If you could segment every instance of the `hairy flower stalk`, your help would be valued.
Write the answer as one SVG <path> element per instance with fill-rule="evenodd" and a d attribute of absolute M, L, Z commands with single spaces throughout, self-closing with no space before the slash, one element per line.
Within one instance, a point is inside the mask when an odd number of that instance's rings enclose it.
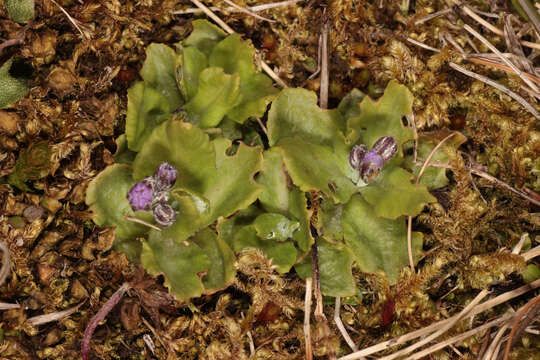
<path fill-rule="evenodd" d="M 367 145 L 362 144 L 353 146 L 349 156 L 349 162 L 352 168 L 359 171 L 361 177 L 364 182 L 368 183 L 372 181 L 377 177 L 385 162 L 392 158 L 397 151 L 397 142 L 394 137 L 389 136 L 385 136 L 376 141 L 372 149 L 368 151 Z"/>
<path fill-rule="evenodd" d="M 176 217 L 176 213 L 172 207 L 167 203 L 170 197 L 169 191 L 175 183 L 178 173 L 176 169 L 171 164 L 164 162 L 157 167 L 153 176 L 145 177 L 141 182 L 137 182 L 129 191 L 127 197 L 133 210 L 135 211 L 144 210 L 152 210 L 155 220 L 159 225 L 167 227 L 173 224 Z"/>

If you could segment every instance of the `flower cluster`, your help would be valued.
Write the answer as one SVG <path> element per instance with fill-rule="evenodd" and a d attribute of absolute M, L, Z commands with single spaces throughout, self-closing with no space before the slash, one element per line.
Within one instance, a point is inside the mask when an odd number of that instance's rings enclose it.
<path fill-rule="evenodd" d="M 176 180 L 178 173 L 176 169 L 168 163 L 163 162 L 157 167 L 153 176 L 149 176 L 138 182 L 128 191 L 127 198 L 131 206 L 134 211 L 148 210 L 152 210 L 154 218 L 159 225 L 166 226 L 170 226 L 175 220 L 176 214 L 173 208 L 167 203 L 170 195 L 169 191 Z"/>
<path fill-rule="evenodd" d="M 352 168 L 359 171 L 362 179 L 365 183 L 368 183 L 375 179 L 379 173 L 384 163 L 388 161 L 397 151 L 397 143 L 394 137 L 389 136 L 385 136 L 376 141 L 372 149 L 368 151 L 367 146 L 363 144 L 355 145 L 351 150 L 349 157 L 349 162 Z"/>

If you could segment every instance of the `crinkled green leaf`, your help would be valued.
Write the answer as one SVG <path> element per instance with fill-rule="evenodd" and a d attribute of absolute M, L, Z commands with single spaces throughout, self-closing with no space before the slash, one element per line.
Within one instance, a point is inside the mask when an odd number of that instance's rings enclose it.
<path fill-rule="evenodd" d="M 218 27 L 212 24 L 206 20 L 199 20 L 201 19 L 192 21 L 193 30 L 189 36 L 183 42 L 184 47 L 191 46 L 196 47 L 200 51 L 208 57 L 209 57 L 212 51 L 216 44 L 225 38 L 227 34 L 222 30 Z"/>
<path fill-rule="evenodd" d="M 18 23 L 24 23 L 34 18 L 35 14 L 35 0 L 3 0 L 4 4 L 9 14 L 14 21 Z"/>
<path fill-rule="evenodd" d="M 239 230 L 247 225 L 251 225 L 256 218 L 263 213 L 256 205 L 252 205 L 244 209 L 240 210 L 231 217 L 227 218 L 223 218 L 223 217 L 218 220 L 217 230 L 219 235 L 225 242 L 231 246 L 233 246 L 234 237 Z"/>
<path fill-rule="evenodd" d="M 344 239 L 342 219 L 343 215 L 343 204 L 336 204 L 328 198 L 323 198 L 319 207 L 316 226 L 319 236 L 324 237 L 329 242 L 333 244 L 342 243 Z"/>
<path fill-rule="evenodd" d="M 217 126 L 226 114 L 237 105 L 238 105 L 241 99 L 240 92 L 240 78 L 238 74 L 230 75 L 223 72 L 223 68 L 211 67 L 205 69 L 200 73 L 197 92 L 195 96 L 183 107 L 187 114 L 188 121 L 202 128 L 209 128 Z"/>
<path fill-rule="evenodd" d="M 275 148 L 271 148 L 264 152 L 264 168 L 257 178 L 257 180 L 264 188 L 260 195 L 259 199 L 264 208 L 269 212 L 273 212 L 280 213 L 284 215 L 288 214 L 290 199 L 290 190 L 287 183 L 287 176 L 285 172 L 282 156 L 279 150 Z"/>
<path fill-rule="evenodd" d="M 224 240 L 211 230 L 207 228 L 202 230 L 192 237 L 189 241 L 195 243 L 203 250 L 210 260 L 211 266 L 208 272 L 203 278 L 203 283 L 206 293 L 217 291 L 224 288 L 232 283 L 236 272 L 234 267 L 235 257 L 233 252 Z"/>
<path fill-rule="evenodd" d="M 127 199 L 127 193 L 135 183 L 132 177 L 132 171 L 131 166 L 124 164 L 115 164 L 108 167 L 92 180 L 88 187 L 86 197 L 86 203 L 91 209 L 95 215 L 94 222 L 101 226 L 115 226 L 115 236 L 119 238 L 127 239 L 142 235 L 148 232 L 148 227 L 142 225 L 125 219 L 124 216 L 137 217 L 149 222 L 153 222 L 151 213 L 141 211 L 134 213 Z"/>
<path fill-rule="evenodd" d="M 267 126 L 269 142 L 271 146 L 276 145 L 281 139 L 298 136 L 308 143 L 333 146 L 334 142 L 339 140 L 338 130 L 334 120 L 336 114 L 332 114 L 336 110 L 321 110 L 317 104 L 317 95 L 313 92 L 300 88 L 283 90 L 278 97 L 272 104 L 269 114 Z"/>
<path fill-rule="evenodd" d="M 258 237 L 264 240 L 272 240 L 281 241 L 292 238 L 294 232 L 299 228 L 300 224 L 296 221 L 292 221 L 283 215 L 274 213 L 266 213 L 257 217 L 253 223 L 253 227 L 255 228 Z"/>
<path fill-rule="evenodd" d="M 393 136 L 398 140 L 399 146 L 399 150 L 403 143 L 413 138 L 413 134 L 412 130 L 403 126 L 401 119 L 404 115 L 411 113 L 413 97 L 409 90 L 404 86 L 392 80 L 388 85 L 382 97 L 375 102 L 370 97 L 365 97 L 360 104 L 361 115 L 357 117 L 349 118 L 348 123 L 349 132 L 348 137 L 352 143 L 358 142 L 360 137 L 362 143 L 370 147 L 380 138 L 384 136 Z"/>
<path fill-rule="evenodd" d="M 200 73 L 208 66 L 208 61 L 205 54 L 195 47 L 191 46 L 182 48 L 182 56 L 179 57 L 180 64 L 177 68 L 180 88 L 186 100 L 187 101 L 191 100 L 196 94 L 198 87 Z"/>
<path fill-rule="evenodd" d="M 227 114 L 229 118 L 237 122 L 242 123 L 250 117 L 259 117 L 263 115 L 267 106 L 273 99 L 278 90 L 273 87 L 271 79 L 265 75 L 256 71 L 254 64 L 255 49 L 249 42 L 241 39 L 239 34 L 231 34 L 215 46 L 209 58 L 209 65 L 223 68 L 226 73 L 231 74 L 239 73 L 240 79 L 240 90 L 241 102 Z"/>
<path fill-rule="evenodd" d="M 344 207 L 342 220 L 343 224 L 343 231 L 346 243 L 350 247 L 361 270 L 367 272 L 374 272 L 382 269 L 386 274 L 390 284 L 394 284 L 398 277 L 400 270 L 409 264 L 407 245 L 407 230 L 404 217 L 393 220 L 383 218 L 376 215 L 372 206 L 359 195 L 355 195 Z M 412 248 L 414 257 L 417 258 L 422 247 L 422 233 L 413 232 L 412 237 Z"/>
<path fill-rule="evenodd" d="M 294 189 L 290 195 L 290 203 L 289 212 L 294 219 L 298 220 L 300 226 L 298 230 L 293 233 L 293 239 L 301 250 L 305 252 L 309 250 L 314 241 L 311 232 L 311 225 L 310 221 L 312 213 L 312 210 L 308 210 L 307 199 L 304 192 L 303 192 L 298 189 Z"/>
<path fill-rule="evenodd" d="M 340 202 L 347 202 L 351 195 L 359 190 L 346 175 L 344 175 L 339 167 L 336 163 L 343 160 L 337 158 L 329 146 L 317 145 L 309 143 L 297 137 L 295 138 L 285 138 L 280 141 L 278 148 L 282 151 L 283 157 L 287 170 L 293 181 L 301 190 L 307 192 L 313 190 L 323 191 L 324 193 Z"/>
<path fill-rule="evenodd" d="M 23 98 L 28 93 L 29 89 L 27 80 L 23 78 L 17 78 L 13 77 L 8 73 L 11 67 L 13 62 L 13 57 L 4 63 L 0 68 L 0 109 L 4 108 L 11 104 L 16 102 Z"/>
<path fill-rule="evenodd" d="M 319 270 L 321 291 L 324 295 L 336 297 L 344 297 L 356 295 L 356 288 L 354 279 L 352 275 L 352 268 L 353 256 L 350 250 L 345 246 L 336 246 L 329 243 L 320 237 L 317 241 L 317 245 L 319 264 Z M 312 277 L 312 261 L 311 254 L 294 267 L 299 276 L 304 279 L 308 277 Z"/>
<path fill-rule="evenodd" d="M 176 121 L 167 121 L 154 129 L 142 149 L 137 155 L 133 164 L 134 172 L 133 177 L 138 181 L 147 176 L 153 175 L 156 168 L 163 162 L 170 162 L 178 171 L 178 176 L 174 188 L 184 188 L 202 194 L 210 188 L 216 176 L 216 164 L 214 147 L 209 138 L 202 130 L 192 124 Z"/>
<path fill-rule="evenodd" d="M 349 92 L 340 102 L 338 106 L 338 110 L 344 117 L 346 119 L 357 117 L 361 115 L 361 110 L 360 105 L 366 96 L 366 94 L 355 88 Z"/>
<path fill-rule="evenodd" d="M 429 163 L 437 163 L 448 164 L 452 158 L 456 156 L 456 150 L 462 143 L 466 141 L 466 137 L 460 133 L 456 132 L 454 136 L 447 140 L 434 154 Z M 424 162 L 437 144 L 445 137 L 449 135 L 449 131 L 438 131 L 420 135 L 418 141 L 417 158 Z M 431 190 L 447 186 L 449 181 L 446 175 L 447 168 L 428 166 L 423 173 L 419 184 L 426 186 Z M 414 164 L 414 155 L 406 156 L 404 166 L 412 171 L 414 176 L 417 177 L 422 166 Z"/>
<path fill-rule="evenodd" d="M 146 49 L 146 58 L 140 73 L 144 81 L 146 87 L 150 87 L 163 95 L 167 102 L 171 111 L 175 110 L 183 103 L 183 99 L 177 84 L 175 72 L 175 68 L 178 56 L 172 48 L 162 44 L 152 43 Z"/>
<path fill-rule="evenodd" d="M 367 186 L 360 188 L 360 192 L 366 201 L 372 205 L 376 215 L 391 219 L 395 219 L 402 215 L 414 216 L 421 212 L 425 204 L 437 201 L 427 190 L 426 186 L 416 186 L 412 184 L 410 180 L 412 176 L 409 172 L 399 167 L 391 167 L 384 167 L 380 175 L 371 183 Z"/>
<path fill-rule="evenodd" d="M 198 245 L 191 241 L 183 242 L 176 241 L 175 228 L 169 227 L 160 232 L 155 230 L 151 231 L 147 242 L 143 242 L 143 248 L 141 256 L 141 263 L 148 272 L 154 275 L 165 274 L 165 284 L 178 300 L 183 301 L 202 295 L 205 290 L 201 279 L 210 268 L 212 264 L 210 259 L 206 253 Z"/>
<path fill-rule="evenodd" d="M 155 127 L 171 117 L 171 113 L 174 109 L 170 107 L 170 105 L 165 96 L 156 90 L 148 86 L 143 82 L 137 82 L 128 91 L 128 106 L 126 120 L 126 129 L 125 133 L 127 137 L 129 149 L 133 151 L 140 151 L 143 144 L 150 135 Z"/>
<path fill-rule="evenodd" d="M 240 251 L 246 248 L 251 247 L 259 249 L 269 258 L 272 259 L 272 263 L 276 266 L 278 271 L 282 273 L 288 272 L 294 264 L 296 260 L 297 251 L 292 241 L 278 242 L 272 239 L 262 239 L 258 237 L 256 229 L 252 226 L 246 226 L 237 231 L 233 240 L 233 249 L 236 251 Z"/>

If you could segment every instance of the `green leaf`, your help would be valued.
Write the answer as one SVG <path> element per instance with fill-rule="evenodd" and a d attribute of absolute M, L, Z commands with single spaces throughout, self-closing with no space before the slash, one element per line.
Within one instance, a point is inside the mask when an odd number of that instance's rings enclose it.
<path fill-rule="evenodd" d="M 338 137 L 338 133 L 331 110 L 321 110 L 317 104 L 317 96 L 314 92 L 299 88 L 283 90 L 278 97 L 272 104 L 269 114 L 267 126 L 269 142 L 271 146 L 276 145 L 281 139 L 298 136 L 306 142 L 321 145 L 328 145 L 332 146 Z"/>
<path fill-rule="evenodd" d="M 29 90 L 28 83 L 27 79 L 13 77 L 8 73 L 11 67 L 14 59 L 10 57 L 0 68 L 0 109 L 5 108 L 9 105 L 16 102 L 25 97 Z"/>
<path fill-rule="evenodd" d="M 287 215 L 289 209 L 290 197 L 290 190 L 287 184 L 287 176 L 285 172 L 282 156 L 278 149 L 274 148 L 264 151 L 264 168 L 257 178 L 257 181 L 263 186 L 263 190 L 260 195 L 259 199 L 264 208 L 269 212 L 273 212 Z"/>
<path fill-rule="evenodd" d="M 319 238 L 317 241 L 317 245 L 319 264 L 319 270 L 321 291 L 325 296 L 342 297 L 352 296 L 356 294 L 356 288 L 354 279 L 352 275 L 352 268 L 353 256 L 350 250 L 344 246 L 335 246 L 327 242 L 323 239 Z M 295 266 L 295 270 L 301 278 L 305 279 L 313 276 L 312 271 L 312 263 L 311 254 L 300 263 Z"/>
<path fill-rule="evenodd" d="M 209 229 L 207 228 L 202 230 L 189 240 L 198 245 L 206 254 L 210 260 L 211 266 L 207 274 L 203 279 L 203 284 L 205 288 L 205 293 L 214 292 L 224 288 L 232 283 L 236 274 L 234 266 L 235 258 L 234 253 L 224 240 Z"/>
<path fill-rule="evenodd" d="M 196 95 L 184 106 L 189 122 L 197 125 L 202 128 L 209 128 L 217 126 L 226 114 L 240 102 L 240 78 L 238 74 L 228 75 L 220 68 L 211 67 L 204 70 L 200 73 L 199 84 Z"/>
<path fill-rule="evenodd" d="M 227 117 L 238 123 L 243 123 L 250 117 L 258 118 L 263 116 L 266 111 L 268 104 L 274 100 L 278 91 L 273 85 L 272 80 L 264 74 L 258 73 L 254 73 L 246 80 L 241 80 L 240 87 L 241 102 L 227 113 Z"/>
<path fill-rule="evenodd" d="M 405 170 L 399 167 L 383 168 L 381 174 L 371 183 L 367 186 L 360 188 L 360 192 L 366 201 L 372 205 L 377 216 L 394 219 L 402 215 L 414 216 L 421 212 L 423 208 L 427 203 L 437 201 L 427 190 L 426 186 L 414 186 L 410 181 L 412 175 Z"/>
<path fill-rule="evenodd" d="M 347 119 L 360 116 L 362 112 L 360 105 L 366 96 L 366 95 L 359 90 L 355 88 L 345 96 L 340 102 L 338 106 L 338 109 L 345 119 Z"/>
<path fill-rule="evenodd" d="M 329 243 L 336 244 L 343 243 L 344 238 L 342 221 L 344 204 L 336 204 L 328 198 L 323 198 L 319 207 L 316 226 L 319 236 L 324 237 Z"/>
<path fill-rule="evenodd" d="M 188 38 L 186 38 L 183 42 L 184 47 L 191 46 L 196 47 L 200 51 L 208 57 L 209 57 L 212 51 L 216 44 L 225 38 L 227 34 L 222 30 L 218 27 L 212 24 L 206 20 L 194 20 L 192 22 L 193 30 Z"/>
<path fill-rule="evenodd" d="M 177 84 L 175 73 L 175 68 L 178 56 L 173 49 L 163 44 L 151 43 L 146 49 L 146 59 L 141 70 L 141 75 L 144 81 L 146 87 L 150 87 L 160 93 L 166 100 L 171 111 L 176 110 L 179 106 L 183 104 L 183 100 Z"/>
<path fill-rule="evenodd" d="M 343 231 L 346 243 L 350 247 L 361 270 L 367 272 L 374 272 L 382 269 L 386 274 L 390 285 L 395 283 L 402 268 L 408 265 L 407 232 L 404 217 L 393 220 L 382 218 L 377 216 L 372 206 L 359 195 L 355 195 L 343 208 Z M 417 259 L 422 247 L 422 233 L 413 232 L 412 237 L 413 256 Z"/>
<path fill-rule="evenodd" d="M 233 247 L 234 237 L 239 230 L 248 225 L 251 225 L 256 218 L 263 213 L 261 210 L 254 205 L 252 205 L 244 209 L 240 210 L 231 217 L 229 218 L 225 218 L 223 217 L 218 220 L 217 230 L 219 235 L 225 242 Z"/>
<path fill-rule="evenodd" d="M 368 97 L 365 97 L 360 104 L 361 115 L 357 117 L 349 118 L 348 123 L 349 133 L 348 138 L 351 143 L 357 143 L 361 137 L 361 142 L 371 148 L 378 139 L 384 136 L 394 136 L 398 142 L 398 154 L 401 154 L 401 145 L 407 141 L 413 139 L 413 134 L 412 130 L 403 126 L 401 119 L 404 115 L 411 113 L 413 97 L 409 90 L 404 86 L 392 80 L 388 85 L 383 95 L 378 101 L 374 101 Z"/>
<path fill-rule="evenodd" d="M 293 181 L 302 191 L 308 192 L 314 190 L 320 191 L 340 202 L 347 202 L 351 195 L 359 190 L 346 175 L 343 174 L 337 163 L 342 160 L 332 152 L 331 148 L 327 146 L 317 145 L 306 142 L 303 139 L 297 138 L 286 138 L 281 140 L 278 147 L 282 152 L 283 157 L 287 170 Z"/>
<path fill-rule="evenodd" d="M 132 171 L 131 166 L 123 164 L 115 164 L 108 167 L 92 180 L 88 187 L 86 197 L 86 203 L 96 215 L 93 220 L 99 226 L 115 226 L 115 237 L 126 239 L 142 235 L 148 232 L 149 228 L 140 224 L 126 220 L 123 216 L 137 217 L 149 222 L 153 221 L 152 216 L 150 212 L 133 212 L 127 198 L 127 193 L 135 183 L 131 175 Z"/>
<path fill-rule="evenodd" d="M 294 189 L 290 195 L 290 203 L 289 212 L 294 219 L 298 220 L 300 226 L 298 230 L 294 232 L 293 239 L 301 250 L 305 252 L 309 250 L 314 241 L 311 232 L 311 224 L 310 222 L 312 214 L 312 210 L 308 210 L 307 199 L 304 192 L 303 192 L 298 189 Z"/>
<path fill-rule="evenodd" d="M 213 182 L 216 175 L 216 164 L 214 147 L 207 134 L 192 124 L 176 121 L 168 121 L 155 128 L 143 147 L 136 157 L 133 165 L 134 171 L 133 177 L 138 181 L 147 176 L 153 175 L 156 168 L 163 162 L 168 162 L 178 170 L 178 175 L 174 188 L 184 188 L 202 194 L 208 190 Z"/>
<path fill-rule="evenodd" d="M 140 258 L 142 251 L 142 242 L 138 238 L 125 239 L 115 236 L 113 247 L 114 250 L 124 253 L 128 259 L 132 262 L 140 262 Z"/>
<path fill-rule="evenodd" d="M 283 241 L 292 238 L 294 232 L 298 229 L 300 225 L 298 222 L 289 220 L 288 218 L 280 214 L 272 213 L 266 213 L 257 217 L 254 222 L 253 225 L 256 231 L 258 237 L 264 240 L 270 240 Z"/>
<path fill-rule="evenodd" d="M 269 258 L 276 267 L 278 272 L 283 273 L 288 272 L 294 264 L 296 260 L 297 252 L 292 241 L 278 242 L 271 239 L 262 239 L 257 236 L 257 230 L 252 226 L 246 226 L 237 231 L 233 240 L 233 249 L 236 251 L 240 251 L 246 248 L 251 247 L 259 249 Z"/>
<path fill-rule="evenodd" d="M 141 263 L 148 272 L 154 275 L 165 274 L 165 284 L 176 297 L 180 301 L 185 301 L 190 298 L 202 295 L 205 290 L 201 278 L 210 268 L 212 264 L 210 259 L 201 248 L 193 242 L 176 242 L 174 228 L 169 227 L 160 232 L 155 230 L 151 231 L 147 242 L 143 242 L 143 248 L 141 256 Z"/>
<path fill-rule="evenodd" d="M 190 101 L 196 94 L 198 87 L 200 73 L 206 68 L 208 67 L 208 61 L 205 55 L 195 47 L 184 47 L 182 51 L 183 53 L 178 60 L 182 63 L 176 68 L 179 74 L 178 78 L 180 79 L 180 87 L 186 101 Z"/>
<path fill-rule="evenodd" d="M 10 16 L 15 22 L 20 23 L 24 23 L 34 18 L 35 14 L 35 0 L 4 0 L 4 4 Z"/>
<path fill-rule="evenodd" d="M 132 151 L 128 149 L 127 137 L 125 133 L 119 136 L 116 140 L 116 151 L 114 155 L 114 159 L 115 163 L 120 163 L 127 164 L 131 165 L 133 162 L 137 153 Z"/>
<path fill-rule="evenodd" d="M 133 151 L 140 151 L 143 144 L 150 135 L 153 129 L 158 125 L 171 117 L 171 113 L 174 109 L 171 108 L 165 96 L 156 90 L 148 86 L 143 82 L 136 82 L 128 91 L 128 106 L 126 120 L 126 128 L 125 133 L 127 137 L 129 149 Z"/>

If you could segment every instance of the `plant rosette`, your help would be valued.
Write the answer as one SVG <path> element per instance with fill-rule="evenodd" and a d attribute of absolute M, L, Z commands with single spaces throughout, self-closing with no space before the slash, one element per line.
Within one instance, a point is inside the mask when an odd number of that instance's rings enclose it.
<path fill-rule="evenodd" d="M 150 44 L 141 73 L 142 80 L 129 88 L 126 132 L 117 139 L 116 163 L 103 170 L 88 186 L 86 201 L 94 212 L 96 225 L 115 227 L 115 246 L 154 274 L 163 274 L 170 290 L 181 301 L 223 289 L 234 280 L 235 253 L 249 247 L 258 248 L 271 259 L 277 271 L 284 273 L 294 268 L 303 279 L 311 274 L 310 252 L 314 241 L 318 249 L 322 293 L 331 296 L 353 296 L 358 292 L 352 273 L 353 266 L 365 272 L 383 272 L 391 284 L 395 282 L 401 269 L 408 264 L 405 216 L 416 216 L 427 203 L 435 201 L 425 185 L 415 186 L 411 182 L 415 165 L 405 160 L 402 146 L 413 139 L 413 132 L 402 124 L 402 117 L 411 112 L 412 96 L 405 86 L 390 82 L 383 96 L 375 102 L 355 89 L 342 100 L 337 109 L 323 110 L 318 107 L 316 94 L 304 89 L 285 89 L 278 94 L 270 79 L 255 69 L 253 47 L 236 34 L 228 35 L 206 21 L 195 20 L 193 33 L 174 50 L 162 44 Z M 255 130 L 253 119 L 263 116 L 270 102 L 266 134 Z M 423 235 L 413 232 L 412 242 L 415 259 L 420 255 Z"/>

